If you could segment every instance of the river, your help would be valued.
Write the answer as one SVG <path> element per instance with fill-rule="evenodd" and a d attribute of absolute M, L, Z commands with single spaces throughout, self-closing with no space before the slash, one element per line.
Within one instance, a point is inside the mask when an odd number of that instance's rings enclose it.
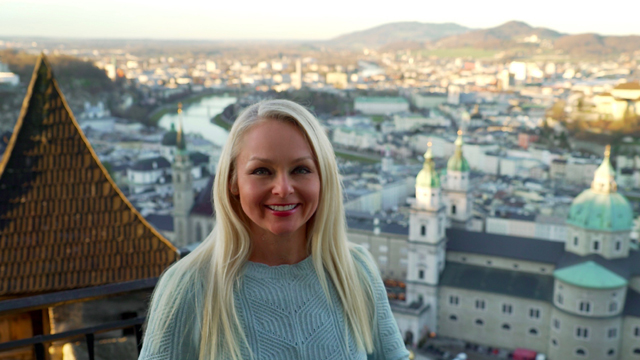
<path fill-rule="evenodd" d="M 224 145 L 228 136 L 228 132 L 221 127 L 211 122 L 210 119 L 223 111 L 225 107 L 236 102 L 236 97 L 231 97 L 212 96 L 203 99 L 198 102 L 189 104 L 183 111 L 183 124 L 185 133 L 199 133 L 206 139 L 220 146 Z M 176 122 L 177 129 L 178 113 L 169 113 L 160 118 L 158 125 L 164 129 L 170 129 L 172 123 Z"/>

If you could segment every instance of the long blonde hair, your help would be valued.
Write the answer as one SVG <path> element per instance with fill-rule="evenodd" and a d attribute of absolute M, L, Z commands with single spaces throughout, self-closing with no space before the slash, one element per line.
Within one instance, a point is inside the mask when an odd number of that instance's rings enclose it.
<path fill-rule="evenodd" d="M 307 140 L 315 156 L 320 175 L 321 191 L 318 207 L 308 226 L 308 247 L 317 276 L 328 300 L 330 300 L 326 271 L 334 285 L 344 309 L 347 326 L 355 341 L 358 348 L 369 353 L 373 351 L 372 325 L 374 309 L 373 292 L 364 269 L 353 260 L 351 245 L 347 240 L 346 223 L 342 199 L 342 190 L 333 149 L 323 129 L 313 115 L 302 106 L 288 100 L 268 100 L 250 106 L 235 121 L 221 154 L 214 183 L 213 194 L 216 218 L 216 225 L 212 233 L 190 254 L 171 267 L 172 276 L 163 276 L 153 295 L 156 310 L 170 313 L 169 317 L 161 327 L 161 331 L 166 331 L 168 324 L 174 321 L 175 305 L 185 293 L 192 291 L 196 284 L 201 284 L 202 298 L 196 305 L 194 329 L 199 334 L 200 358 L 216 359 L 225 354 L 236 360 L 241 358 L 240 345 L 242 341 L 248 345 L 237 316 L 232 294 L 240 271 L 250 255 L 251 245 L 248 228 L 248 221 L 241 208 L 239 202 L 230 192 L 230 186 L 236 179 L 235 161 L 239 153 L 243 136 L 252 126 L 261 121 L 272 120 L 288 122 L 298 127 Z"/>

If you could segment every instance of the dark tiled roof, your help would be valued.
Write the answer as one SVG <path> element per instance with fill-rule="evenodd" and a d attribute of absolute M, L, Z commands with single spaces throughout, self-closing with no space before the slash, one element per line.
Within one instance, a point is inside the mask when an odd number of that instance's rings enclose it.
<path fill-rule="evenodd" d="M 553 288 L 554 278 L 550 275 L 542 275 L 530 273 L 463 264 L 454 262 L 447 262 L 444 270 L 440 278 L 440 285 L 478 291 L 488 292 L 505 295 L 544 301 L 551 301 L 553 293 Z"/>
<path fill-rule="evenodd" d="M 212 193 L 215 176 L 211 176 L 205 187 L 199 192 L 196 198 L 193 206 L 190 213 L 195 214 L 209 216 L 213 216 L 214 212 Z"/>
<path fill-rule="evenodd" d="M 163 136 L 161 143 L 162 145 L 167 146 L 177 146 L 177 131 L 175 130 L 173 124 L 172 127 L 170 131 L 166 132 Z"/>
<path fill-rule="evenodd" d="M 150 214 L 145 217 L 145 219 L 158 230 L 173 232 L 174 228 L 173 215 Z"/>
<path fill-rule="evenodd" d="M 140 160 L 135 163 L 131 169 L 138 171 L 147 171 L 161 169 L 166 169 L 171 168 L 171 164 L 166 158 L 158 156 L 158 157 L 149 158 Z"/>
<path fill-rule="evenodd" d="M 625 307 L 623 313 L 626 316 L 631 316 L 640 317 L 640 293 L 630 288 L 627 289 L 627 294 L 625 302 Z"/>
<path fill-rule="evenodd" d="M 132 206 L 108 175 L 70 111 L 45 59 L 42 55 L 36 64 L 19 119 L 0 165 L 0 296 L 11 296 L 50 292 L 156 277 L 177 259 L 177 249 L 152 227 Z"/>
<path fill-rule="evenodd" d="M 501 235 L 481 232 L 473 232 L 457 229 L 446 229 L 446 235 L 448 239 L 447 246 L 447 251 L 467 252 L 486 255 L 525 260 L 553 264 L 557 263 L 564 253 L 564 243 L 544 240 Z"/>
<path fill-rule="evenodd" d="M 189 157 L 191 161 L 194 166 L 209 162 L 209 156 L 200 152 L 193 152 L 189 154 Z"/>

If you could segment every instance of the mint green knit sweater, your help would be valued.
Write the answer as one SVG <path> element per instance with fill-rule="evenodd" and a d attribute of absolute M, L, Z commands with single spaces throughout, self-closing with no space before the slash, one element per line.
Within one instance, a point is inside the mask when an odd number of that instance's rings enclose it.
<path fill-rule="evenodd" d="M 338 294 L 328 276 L 331 299 L 330 304 L 321 287 L 310 256 L 295 265 L 269 266 L 248 261 L 243 270 L 240 285 L 233 293 L 237 314 L 255 360 L 318 360 L 327 359 L 344 360 L 348 359 L 361 360 L 369 359 L 382 360 L 408 359 L 408 354 L 391 311 L 384 286 L 378 273 L 367 272 L 375 293 L 375 304 L 374 353 L 368 355 L 363 351 L 358 350 L 351 335 L 347 336 L 349 343 L 345 343 L 345 318 Z M 199 328 L 195 315 L 197 304 L 202 304 L 202 285 L 194 284 L 193 291 L 182 303 L 176 305 L 174 319 L 165 333 L 159 333 L 159 325 L 166 323 L 170 309 L 159 309 L 152 303 L 142 351 L 139 360 L 197 360 L 199 352 L 199 331 L 193 331 Z M 371 257 L 362 247 L 355 247 L 360 256 L 353 256 L 357 264 L 367 269 L 361 256 Z M 249 350 L 242 347 L 243 359 L 250 359 Z M 154 351 L 150 345 L 154 342 L 160 342 L 159 349 Z M 163 281 L 159 281 L 157 292 L 162 292 Z M 164 276 L 174 276 L 170 268 Z"/>

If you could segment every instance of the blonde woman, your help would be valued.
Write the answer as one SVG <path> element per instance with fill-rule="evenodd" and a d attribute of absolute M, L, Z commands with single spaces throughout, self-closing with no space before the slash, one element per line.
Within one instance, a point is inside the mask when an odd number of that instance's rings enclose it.
<path fill-rule="evenodd" d="M 164 273 L 153 294 L 140 360 L 245 359 L 263 360 L 308 359 L 407 359 L 408 355 L 391 312 L 379 273 L 366 250 L 347 241 L 341 186 L 332 147 L 324 131 L 312 114 L 292 101 L 272 100 L 258 103 L 245 110 L 234 123 L 222 152 L 214 185 L 213 194 L 217 223 L 215 229 L 199 247 Z"/>

